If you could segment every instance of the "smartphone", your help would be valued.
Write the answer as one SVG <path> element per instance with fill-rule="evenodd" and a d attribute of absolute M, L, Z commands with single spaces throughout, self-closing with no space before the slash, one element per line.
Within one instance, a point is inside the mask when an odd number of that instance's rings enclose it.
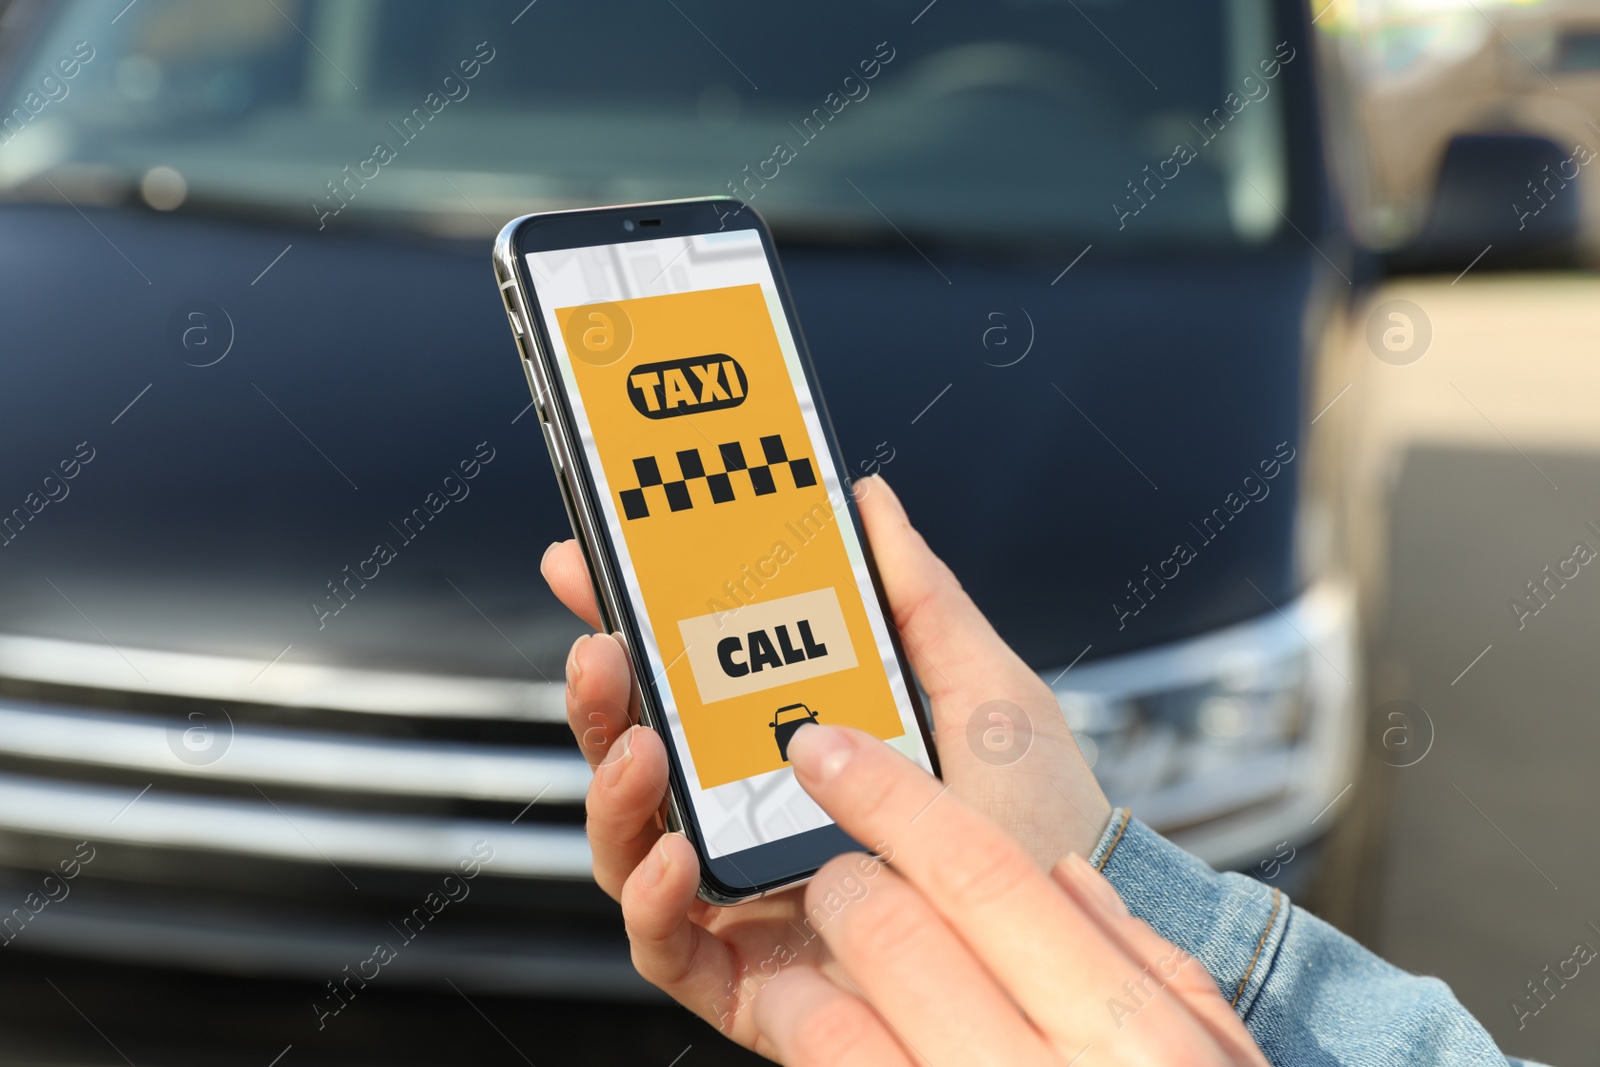
<path fill-rule="evenodd" d="M 683 832 L 699 856 L 701 899 L 733 905 L 805 881 L 830 857 L 880 843 L 852 841 L 800 787 L 786 758 L 789 739 L 809 722 L 851 725 L 881 738 L 934 774 L 938 768 L 923 709 L 888 609 L 769 231 L 755 211 L 730 197 L 525 215 L 504 227 L 493 250 L 496 274 L 573 530 L 586 556 L 604 623 L 626 645 L 638 685 L 641 721 L 661 734 L 669 759 L 668 827 Z"/>

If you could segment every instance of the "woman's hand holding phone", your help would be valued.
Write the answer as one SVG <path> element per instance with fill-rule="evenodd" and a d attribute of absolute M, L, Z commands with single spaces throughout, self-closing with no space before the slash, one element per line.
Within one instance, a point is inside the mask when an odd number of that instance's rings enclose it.
<path fill-rule="evenodd" d="M 1075 852 L 1045 872 L 1014 839 L 916 765 L 872 736 L 846 727 L 802 726 L 791 743 L 791 759 L 801 785 L 847 833 L 892 855 L 892 867 L 880 866 L 860 854 L 836 857 L 805 888 L 806 907 L 842 981 L 808 967 L 783 967 L 764 984 L 752 1010 L 760 1050 L 793 1067 L 842 1067 L 928 1064 L 1069 1065 L 1088 1055 L 1094 1064 L 1266 1065 L 1265 1059 L 1202 965 L 1129 914 L 1108 882 Z"/>
<path fill-rule="evenodd" d="M 1008 647 L 912 526 L 888 484 L 875 477 L 856 482 L 858 505 L 893 615 L 912 665 L 928 693 L 944 779 L 952 794 L 988 817 L 1020 844 L 1038 872 L 1051 869 L 1064 854 L 1089 852 L 1110 819 L 1110 805 L 1084 762 L 1049 687 Z M 664 834 L 659 815 L 667 790 L 667 757 L 662 741 L 654 732 L 636 725 L 631 668 L 621 644 L 605 634 L 579 639 L 568 659 L 566 699 L 570 724 L 587 759 L 598 768 L 587 798 L 588 828 L 597 882 L 621 903 L 640 974 L 741 1043 L 770 1055 L 774 1048 L 758 1029 L 741 983 L 770 963 L 776 946 L 793 942 L 805 915 L 804 895 L 798 888 L 727 909 L 697 901 L 698 865 L 694 851 L 681 836 Z M 969 740 L 970 722 L 994 701 L 1006 701 L 1024 716 L 1032 739 L 1022 756 L 1004 764 L 986 760 Z M 554 593 L 581 618 L 598 628 L 600 622 L 588 571 L 575 540 L 551 546 L 541 568 Z M 783 971 L 811 969 L 842 979 L 837 962 L 818 937 L 797 948 Z"/>

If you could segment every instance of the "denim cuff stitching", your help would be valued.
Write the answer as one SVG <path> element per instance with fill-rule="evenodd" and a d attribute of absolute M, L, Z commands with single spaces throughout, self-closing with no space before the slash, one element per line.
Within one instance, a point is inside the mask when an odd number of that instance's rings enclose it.
<path fill-rule="evenodd" d="M 1120 841 L 1130 821 L 1131 813 L 1128 808 L 1116 808 L 1099 841 L 1088 857 L 1088 862 L 1098 871 L 1103 871 Z"/>
<path fill-rule="evenodd" d="M 1273 905 L 1250 962 L 1230 1002 L 1230 1006 L 1237 1006 L 1260 960 L 1263 949 L 1274 927 L 1284 899 L 1280 890 L 1273 887 Z"/>

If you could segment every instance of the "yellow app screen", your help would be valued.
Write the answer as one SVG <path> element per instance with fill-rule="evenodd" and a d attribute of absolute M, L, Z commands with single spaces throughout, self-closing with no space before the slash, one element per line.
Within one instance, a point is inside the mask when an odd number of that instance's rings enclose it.
<path fill-rule="evenodd" d="M 928 765 L 910 701 L 842 494 L 847 491 L 830 455 L 760 238 L 753 230 L 529 254 L 535 286 L 591 476 L 640 626 L 645 652 L 710 854 L 724 855 L 828 824 L 828 818 L 793 781 L 786 743 L 807 722 L 848 725 L 876 735 Z"/>

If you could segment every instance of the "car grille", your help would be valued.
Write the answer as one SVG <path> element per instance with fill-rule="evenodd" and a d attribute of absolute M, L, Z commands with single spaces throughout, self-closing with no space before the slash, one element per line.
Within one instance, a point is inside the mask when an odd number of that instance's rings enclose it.
<path fill-rule="evenodd" d="M 494 852 L 470 887 L 473 905 L 456 909 L 407 950 L 415 979 L 457 976 L 481 988 L 638 994 L 613 906 L 592 884 L 582 805 L 591 773 L 569 737 L 559 684 L 362 670 L 147 650 L 121 650 L 109 646 L 0 634 L 0 899 L 19 898 L 81 840 L 97 850 L 68 897 L 15 936 L 17 949 L 77 953 L 244 972 L 327 977 L 361 957 L 484 841 Z"/>

